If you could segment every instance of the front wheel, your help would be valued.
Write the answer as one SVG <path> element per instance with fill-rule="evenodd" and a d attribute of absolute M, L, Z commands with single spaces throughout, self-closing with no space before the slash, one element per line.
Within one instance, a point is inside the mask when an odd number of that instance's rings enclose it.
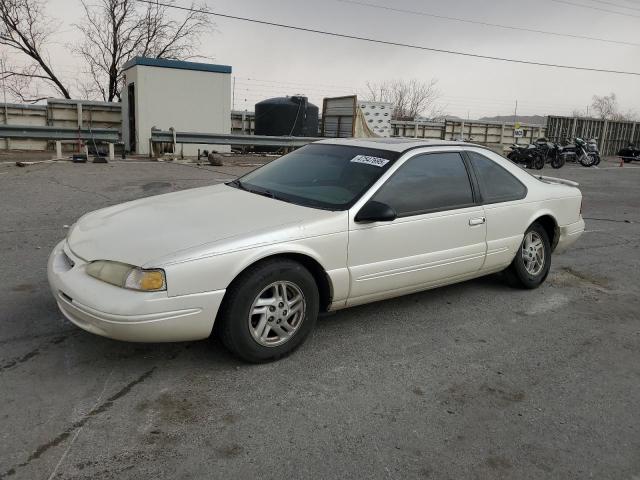
<path fill-rule="evenodd" d="M 589 155 L 585 153 L 584 154 L 580 156 L 579 161 L 582 166 L 586 167 L 590 167 L 595 165 L 596 159 L 593 155 Z"/>
<path fill-rule="evenodd" d="M 565 163 L 565 159 L 564 157 L 560 155 L 555 155 L 551 161 L 551 165 L 553 169 L 558 169 L 563 167 Z"/>
<path fill-rule="evenodd" d="M 540 170 L 544 168 L 545 160 L 541 155 L 537 155 L 534 159 L 533 163 L 534 167 L 536 170 Z"/>
<path fill-rule="evenodd" d="M 549 272 L 551 263 L 551 250 L 549 238 L 544 228 L 538 223 L 534 223 L 526 231 L 522 242 L 511 264 L 505 271 L 510 284 L 521 288 L 532 289 L 536 288 L 542 284 L 546 278 Z"/>
<path fill-rule="evenodd" d="M 315 326 L 319 308 L 319 295 L 317 286 L 311 273 L 299 263 L 285 259 L 274 259 L 258 264 L 244 272 L 228 289 L 216 326 L 216 332 L 227 349 L 245 361 L 259 363 L 275 360 L 289 354 L 303 342 Z"/>

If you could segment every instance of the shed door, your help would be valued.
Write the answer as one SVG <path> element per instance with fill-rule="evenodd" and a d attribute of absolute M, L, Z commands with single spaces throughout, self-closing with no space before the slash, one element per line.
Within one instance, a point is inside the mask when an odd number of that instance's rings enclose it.
<path fill-rule="evenodd" d="M 136 129 L 135 106 L 135 83 L 130 83 L 128 86 L 128 112 L 129 134 L 129 152 L 136 152 L 136 142 L 137 134 Z"/>

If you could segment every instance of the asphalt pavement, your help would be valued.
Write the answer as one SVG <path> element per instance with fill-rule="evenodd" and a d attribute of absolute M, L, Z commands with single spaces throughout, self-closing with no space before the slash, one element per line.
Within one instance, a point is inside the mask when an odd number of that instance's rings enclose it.
<path fill-rule="evenodd" d="M 541 173 L 581 182 L 588 233 L 568 252 L 555 256 L 548 281 L 535 291 L 512 290 L 499 275 L 338 312 L 320 319 L 316 331 L 298 351 L 281 361 L 259 366 L 243 364 L 228 354 L 216 340 L 175 344 L 129 344 L 98 337 L 73 327 L 58 311 L 45 279 L 47 255 L 77 218 L 88 211 L 140 197 L 220 182 L 256 167 L 249 160 L 222 167 L 127 161 L 105 164 L 43 163 L 22 168 L 0 163 L 0 330 L 0 479 L 123 479 L 156 478 L 189 479 L 375 478 L 386 479 L 640 479 L 640 167 L 610 162 L 595 170 L 569 165 L 558 171 L 547 168 Z"/>

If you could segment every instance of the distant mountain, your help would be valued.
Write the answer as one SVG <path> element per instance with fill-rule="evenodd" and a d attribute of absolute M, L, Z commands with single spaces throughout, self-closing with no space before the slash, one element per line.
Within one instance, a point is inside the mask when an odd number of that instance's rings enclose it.
<path fill-rule="evenodd" d="M 436 122 L 444 122 L 445 120 L 452 121 L 459 121 L 463 120 L 462 118 L 457 116 L 451 115 L 444 115 L 446 116 L 442 116 L 433 118 L 421 117 L 419 116 L 415 118 L 415 121 Z"/>
<path fill-rule="evenodd" d="M 547 121 L 547 117 L 538 115 L 522 116 L 518 114 L 517 119 L 512 115 L 503 116 L 483 117 L 478 120 L 482 121 L 486 121 L 506 123 L 513 123 L 517 120 L 519 122 L 523 124 L 546 125 Z"/>

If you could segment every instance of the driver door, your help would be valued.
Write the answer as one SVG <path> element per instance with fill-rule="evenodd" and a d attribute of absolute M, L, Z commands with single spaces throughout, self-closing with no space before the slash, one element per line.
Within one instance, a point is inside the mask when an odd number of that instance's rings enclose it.
<path fill-rule="evenodd" d="M 398 215 L 394 221 L 362 223 L 355 221 L 355 216 L 361 207 L 362 202 L 350 211 L 349 226 L 348 265 L 350 273 L 350 291 L 347 305 L 358 304 L 420 290 L 472 274 L 482 267 L 486 253 L 486 221 L 483 208 L 476 200 L 470 178 L 470 169 L 459 152 L 420 153 L 406 160 L 369 199 L 384 203 L 394 208 Z"/>

